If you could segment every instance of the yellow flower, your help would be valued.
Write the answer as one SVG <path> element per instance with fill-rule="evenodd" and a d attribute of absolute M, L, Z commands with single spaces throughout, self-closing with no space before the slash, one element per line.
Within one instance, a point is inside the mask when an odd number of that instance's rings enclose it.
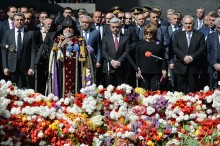
<path fill-rule="evenodd" d="M 136 89 L 135 87 L 135 92 L 139 94 L 143 94 L 147 91 L 145 89 L 138 87 Z"/>
<path fill-rule="evenodd" d="M 83 118 L 87 118 L 87 114 L 85 113 L 80 116 Z"/>
<path fill-rule="evenodd" d="M 154 146 L 155 144 L 150 140 L 148 140 L 147 145 L 150 146 Z"/>
<path fill-rule="evenodd" d="M 42 122 L 42 127 L 45 127 L 46 123 L 44 122 Z"/>
<path fill-rule="evenodd" d="M 49 101 L 46 102 L 47 106 L 51 106 L 51 102 Z"/>
<path fill-rule="evenodd" d="M 28 120 L 26 119 L 28 118 L 24 117 L 22 118 L 22 122 L 24 122 Z"/>
<path fill-rule="evenodd" d="M 60 123 L 59 120 L 55 120 L 54 124 L 58 125 Z"/>
<path fill-rule="evenodd" d="M 159 132 L 157 133 L 160 138 L 163 138 L 163 133 L 161 132 Z"/>

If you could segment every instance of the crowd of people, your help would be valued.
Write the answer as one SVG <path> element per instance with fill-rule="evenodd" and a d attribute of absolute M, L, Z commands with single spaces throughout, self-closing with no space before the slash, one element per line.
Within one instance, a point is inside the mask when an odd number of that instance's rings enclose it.
<path fill-rule="evenodd" d="M 59 97 L 78 92 L 80 88 L 95 83 L 99 85 L 107 86 L 111 84 L 115 86 L 125 83 L 134 87 L 140 86 L 148 90 L 163 90 L 180 91 L 185 93 L 198 91 L 208 84 L 213 89 L 218 88 L 220 77 L 220 39 L 219 35 L 220 31 L 220 7 L 216 12 L 212 11 L 205 15 L 205 9 L 200 7 L 195 10 L 196 18 L 194 18 L 190 15 L 182 15 L 179 11 L 172 9 L 167 10 L 167 18 L 161 18 L 161 7 L 157 6 L 152 8 L 146 6 L 133 8 L 128 12 L 124 12 L 122 8 L 118 6 L 113 7 L 108 13 L 97 11 L 90 14 L 84 9 L 77 10 L 77 15 L 74 15 L 74 11 L 69 7 L 64 8 L 63 12 L 56 14 L 49 14 L 46 12 L 37 12 L 35 9 L 24 6 L 21 7 L 9 6 L 6 13 L 4 9 L 0 9 L 0 31 L 1 53 L 1 67 L 0 78 L 10 80 L 20 88 L 32 88 L 44 94 L 53 93 Z"/>

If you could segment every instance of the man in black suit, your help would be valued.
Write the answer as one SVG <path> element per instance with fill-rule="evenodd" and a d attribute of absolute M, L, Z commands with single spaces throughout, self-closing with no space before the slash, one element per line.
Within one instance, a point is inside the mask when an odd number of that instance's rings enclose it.
<path fill-rule="evenodd" d="M 3 38 L 6 31 L 14 28 L 13 19 L 13 15 L 17 12 L 17 8 L 13 6 L 9 6 L 8 9 L 7 13 L 8 17 L 8 19 L 3 21 L 2 28 L 2 33 L 1 31 Z"/>
<path fill-rule="evenodd" d="M 160 6 L 157 6 L 152 9 L 156 11 L 157 11 L 159 16 L 158 23 L 158 24 L 166 26 L 169 26 L 171 24 L 165 19 L 161 18 L 162 10 Z"/>
<path fill-rule="evenodd" d="M 105 30 L 105 26 L 106 25 L 102 24 L 102 18 L 103 20 L 102 15 L 103 14 L 99 11 L 95 11 L 93 14 L 93 18 L 92 16 L 93 20 L 94 23 L 91 24 L 91 28 L 98 30 L 99 30 L 101 37 L 102 40 Z"/>
<path fill-rule="evenodd" d="M 7 11 L 8 19 L 5 19 L 3 20 L 1 25 L 0 26 L 0 42 L 4 41 L 3 40 L 3 39 L 5 32 L 9 30 L 14 28 L 13 17 L 13 15 L 17 12 L 17 8 L 13 6 L 9 6 Z M 2 61 L 0 61 L 0 65 L 1 63 L 0 67 L 1 71 L 0 72 L 0 78 L 2 79 L 6 79 L 7 81 L 7 77 L 4 75 L 2 65 Z M 2 52 L 0 49 L 0 57 Z"/>
<path fill-rule="evenodd" d="M 194 25 L 193 17 L 189 15 L 185 15 L 183 19 L 183 23 L 184 31 L 180 31 L 174 34 L 173 47 L 174 54 L 176 57 L 174 64 L 175 84 L 177 91 L 180 91 L 185 93 L 198 91 L 199 83 L 199 74 L 202 72 L 203 64 L 201 64 L 202 59 L 204 59 L 203 55 L 205 50 L 205 41 L 204 34 L 198 31 L 193 29 Z"/>
<path fill-rule="evenodd" d="M 125 57 L 127 49 L 130 43 L 129 40 L 128 36 L 120 34 L 121 28 L 121 24 L 119 19 L 117 18 L 112 18 L 110 22 L 110 28 L 112 33 L 110 33 L 106 34 L 103 38 L 102 47 L 103 51 L 102 51 L 104 59 L 103 69 L 103 73 L 107 74 L 106 75 L 106 81 L 107 85 L 111 84 L 115 86 L 117 86 L 125 82 L 126 64 Z"/>
<path fill-rule="evenodd" d="M 172 38 L 174 37 L 172 37 L 175 31 L 181 30 L 183 28 L 180 25 L 180 15 L 177 13 L 173 13 L 170 17 L 169 15 L 170 19 L 170 25 L 168 27 L 168 33 L 170 38 L 170 42 L 172 42 Z M 174 90 L 174 77 L 173 73 L 174 65 L 174 57 L 173 52 L 172 45 L 169 45 L 168 54 L 169 59 L 168 64 L 169 64 L 168 73 L 169 71 L 168 75 L 171 82 L 171 84 Z"/>
<path fill-rule="evenodd" d="M 12 29 L 6 32 L 3 41 L 3 43 L 7 45 L 2 49 L 2 57 L 3 69 L 4 73 L 6 76 L 10 76 L 10 80 L 14 83 L 20 88 L 24 88 L 28 87 L 29 88 L 33 87 L 29 81 L 29 77 L 33 76 L 34 74 L 34 63 L 36 56 L 36 48 L 35 39 L 32 31 L 27 31 L 24 27 L 24 17 L 22 13 L 15 13 L 13 17 L 13 21 L 15 28 Z"/>
<path fill-rule="evenodd" d="M 205 27 L 204 19 L 205 15 L 205 11 L 204 8 L 199 7 L 198 9 L 197 7 L 196 14 L 197 19 L 195 19 L 195 22 L 194 29 L 198 29 L 197 30 L 202 28 Z"/>
<path fill-rule="evenodd" d="M 135 27 L 134 27 L 130 24 L 125 24 L 125 13 L 123 12 L 119 12 L 117 15 L 118 19 L 120 20 L 122 25 L 121 34 L 123 34 L 129 37 L 129 39 L 131 43 L 131 44 L 137 42 L 138 40 L 136 33 Z M 130 63 L 128 63 L 126 77 L 126 79 L 125 83 L 128 84 L 133 87 L 136 87 L 136 73 L 134 69 L 132 67 Z M 135 59 L 135 50 L 130 50 L 130 53 L 129 54 L 134 61 Z M 132 18 L 132 17 L 130 13 L 130 18 Z M 126 16 L 129 18 L 129 15 Z"/>
<path fill-rule="evenodd" d="M 210 83 L 209 85 L 211 89 L 215 89 L 219 87 L 218 83 L 220 79 L 220 41 L 219 37 L 220 29 L 220 17 L 218 17 L 217 19 L 216 17 L 215 23 L 216 27 L 216 31 L 208 35 L 207 39 L 206 39 L 207 57 L 208 63 L 208 67 L 209 79 Z"/>

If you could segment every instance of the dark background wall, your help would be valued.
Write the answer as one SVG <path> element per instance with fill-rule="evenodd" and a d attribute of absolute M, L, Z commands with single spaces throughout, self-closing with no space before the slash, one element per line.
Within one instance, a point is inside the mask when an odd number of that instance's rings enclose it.
<path fill-rule="evenodd" d="M 184 14 L 188 14 L 195 15 L 195 9 L 199 7 L 204 7 L 206 11 L 206 13 L 213 10 L 217 10 L 218 6 L 220 6 L 220 0 L 96 0 L 96 5 L 76 4 L 73 3 L 68 5 L 69 6 L 73 7 L 74 9 L 79 8 L 84 8 L 88 9 L 89 12 L 92 12 L 95 8 L 95 6 L 97 10 L 106 11 L 110 10 L 112 6 L 118 5 L 124 8 L 125 11 L 129 11 L 132 7 L 146 5 L 151 7 L 156 6 L 161 6 L 164 15 L 166 14 L 166 10 L 170 8 L 180 11 Z M 5 8 L 6 8 L 10 5 L 15 5 L 19 6 L 24 5 L 29 5 L 27 6 L 34 5 L 40 11 L 47 11 L 51 13 L 55 13 L 61 10 L 63 5 L 55 4 L 50 4 L 46 3 L 41 0 L 0 0 L 1 5 L 0 6 L 0 7 Z"/>

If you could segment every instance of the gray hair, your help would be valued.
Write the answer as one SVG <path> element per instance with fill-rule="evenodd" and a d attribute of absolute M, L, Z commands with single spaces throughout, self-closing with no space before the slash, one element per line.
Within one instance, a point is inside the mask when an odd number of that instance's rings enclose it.
<path fill-rule="evenodd" d="M 110 21 L 110 23 L 117 23 L 121 24 L 121 23 L 120 19 L 119 19 L 115 17 L 113 17 Z"/>
<path fill-rule="evenodd" d="M 215 23 L 216 27 L 218 25 L 220 25 L 220 17 L 218 17 L 219 18 L 216 18 Z"/>
<path fill-rule="evenodd" d="M 171 12 L 174 13 L 176 11 L 173 9 L 169 9 L 168 8 L 167 13 Z"/>
<path fill-rule="evenodd" d="M 24 15 L 22 14 L 24 13 L 18 12 L 13 15 L 13 19 L 16 17 L 14 16 L 18 16 L 23 18 L 24 19 L 25 19 Z"/>
<path fill-rule="evenodd" d="M 192 19 L 192 20 L 194 24 L 194 18 L 190 15 L 185 15 L 182 20 L 183 20 L 183 23 L 187 17 L 188 18 Z"/>
<path fill-rule="evenodd" d="M 84 18 L 88 19 L 91 23 L 92 22 L 92 18 L 91 17 L 87 15 L 83 15 L 81 19 Z"/>

